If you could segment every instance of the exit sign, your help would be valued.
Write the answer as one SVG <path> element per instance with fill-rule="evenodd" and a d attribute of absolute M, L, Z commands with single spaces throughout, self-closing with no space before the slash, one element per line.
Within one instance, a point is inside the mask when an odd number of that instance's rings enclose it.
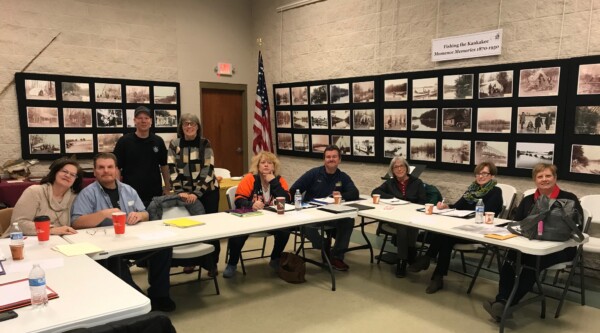
<path fill-rule="evenodd" d="M 232 64 L 228 63 L 218 63 L 217 66 L 217 73 L 218 75 L 222 75 L 231 76 L 232 74 Z"/>

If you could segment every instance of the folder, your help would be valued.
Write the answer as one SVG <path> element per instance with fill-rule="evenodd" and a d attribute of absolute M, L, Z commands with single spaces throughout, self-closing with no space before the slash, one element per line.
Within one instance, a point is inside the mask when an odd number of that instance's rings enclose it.
<path fill-rule="evenodd" d="M 178 218 L 176 219 L 175 219 L 164 221 L 164 224 L 169 226 L 173 226 L 181 228 L 185 228 L 202 225 L 205 223 L 197 221 L 187 218 Z"/>

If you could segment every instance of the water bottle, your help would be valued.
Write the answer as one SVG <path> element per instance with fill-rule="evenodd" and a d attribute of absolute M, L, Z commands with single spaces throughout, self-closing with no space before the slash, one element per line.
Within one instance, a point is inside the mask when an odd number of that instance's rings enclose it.
<path fill-rule="evenodd" d="M 296 211 L 300 211 L 302 208 L 302 196 L 298 188 L 295 193 L 294 198 L 295 209 Z"/>
<path fill-rule="evenodd" d="M 34 264 L 32 269 L 30 272 L 28 277 L 31 295 L 31 303 L 34 308 L 44 306 L 47 304 L 48 300 L 46 289 L 46 284 L 45 273 L 39 264 Z"/>
<path fill-rule="evenodd" d="M 476 205 L 475 210 L 475 223 L 480 224 L 484 222 L 484 217 L 485 207 L 483 202 L 482 199 L 479 199 Z"/>
<path fill-rule="evenodd" d="M 10 241 L 9 245 L 11 253 L 13 260 L 24 260 L 24 240 L 23 233 L 20 229 L 17 222 L 12 224 L 12 229 L 10 235 Z"/>

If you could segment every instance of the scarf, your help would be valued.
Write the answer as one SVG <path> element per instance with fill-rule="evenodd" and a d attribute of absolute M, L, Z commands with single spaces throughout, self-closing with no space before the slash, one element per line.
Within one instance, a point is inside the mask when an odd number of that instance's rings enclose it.
<path fill-rule="evenodd" d="M 497 182 L 494 178 L 485 184 L 486 185 L 481 186 L 475 181 L 468 187 L 467 191 L 463 194 L 463 198 L 470 204 L 474 204 L 475 203 L 486 195 L 491 190 L 496 186 Z"/>
<path fill-rule="evenodd" d="M 549 196 L 550 199 L 555 199 L 557 198 L 560 191 L 560 188 L 556 185 L 555 185 L 550 195 Z M 534 202 L 537 201 L 537 200 L 541 195 L 538 188 L 534 193 Z"/>

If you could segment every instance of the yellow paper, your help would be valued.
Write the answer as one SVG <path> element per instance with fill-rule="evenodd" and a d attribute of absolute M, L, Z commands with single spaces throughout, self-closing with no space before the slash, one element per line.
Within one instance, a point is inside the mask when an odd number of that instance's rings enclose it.
<path fill-rule="evenodd" d="M 201 225 L 205 223 L 197 221 L 187 218 L 177 218 L 179 219 L 175 219 L 169 220 L 164 222 L 165 225 L 174 226 L 182 228 L 184 228 Z"/>
<path fill-rule="evenodd" d="M 85 242 L 83 243 L 79 243 L 59 245 L 53 247 L 53 249 L 64 254 L 64 255 L 69 256 L 83 255 L 91 253 L 100 252 L 103 250 L 96 245 L 89 243 Z"/>

